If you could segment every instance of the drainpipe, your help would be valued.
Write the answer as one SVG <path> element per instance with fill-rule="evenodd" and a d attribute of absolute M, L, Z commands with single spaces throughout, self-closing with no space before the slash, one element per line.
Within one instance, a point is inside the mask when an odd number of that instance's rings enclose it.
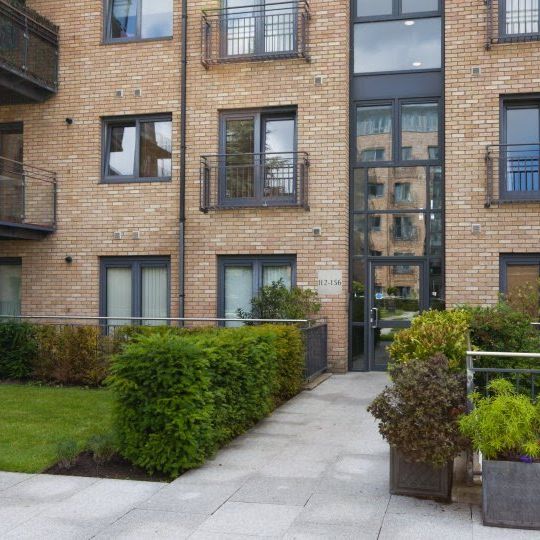
<path fill-rule="evenodd" d="M 188 0 L 182 0 L 181 49 L 181 107 L 180 147 L 181 151 L 180 160 L 180 174 L 179 231 L 179 318 L 185 318 L 185 234 L 186 212 L 185 200 L 186 184 L 186 142 L 187 120 L 186 116 L 187 106 L 187 25 L 188 19 L 187 8 Z"/>

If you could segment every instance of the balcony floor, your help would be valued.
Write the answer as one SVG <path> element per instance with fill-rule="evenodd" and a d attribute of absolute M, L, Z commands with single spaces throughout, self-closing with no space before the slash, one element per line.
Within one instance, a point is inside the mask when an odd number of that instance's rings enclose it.
<path fill-rule="evenodd" d="M 54 232 L 54 227 L 45 227 L 36 225 L 12 223 L 10 222 L 0 221 L 0 240 L 39 240 L 43 239 L 48 235 Z"/>

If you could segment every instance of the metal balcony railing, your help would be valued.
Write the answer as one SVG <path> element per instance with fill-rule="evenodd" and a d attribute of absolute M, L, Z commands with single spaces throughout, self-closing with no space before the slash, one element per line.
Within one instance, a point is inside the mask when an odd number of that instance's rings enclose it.
<path fill-rule="evenodd" d="M 57 185 L 56 174 L 39 168 L 30 166 L 4 158 L 0 158 L 0 223 L 3 227 L 10 226 L 24 226 L 41 228 L 51 232 L 55 229 L 56 221 L 56 191 Z"/>
<path fill-rule="evenodd" d="M 2 86 L 8 87 L 11 91 L 33 97 L 37 101 L 42 97 L 36 93 L 41 92 L 44 99 L 58 90 L 58 27 L 40 15 L 23 4 L 14 0 L 0 0 L 0 70 L 2 77 Z M 28 90 L 22 87 L 25 80 L 28 84 Z"/>
<path fill-rule="evenodd" d="M 205 10 L 202 15 L 202 62 L 205 67 L 220 63 L 302 57 L 309 60 L 308 49 L 310 12 L 308 0 L 285 1 L 277 3 L 266 3 L 255 0 L 253 5 L 223 9 Z"/>
<path fill-rule="evenodd" d="M 486 48 L 489 49 L 493 44 L 500 43 L 526 42 L 540 40 L 540 19 L 539 0 L 484 0 L 487 8 L 487 31 Z"/>
<path fill-rule="evenodd" d="M 309 161 L 308 154 L 304 152 L 295 152 L 291 153 L 271 153 L 206 155 L 201 157 L 200 208 L 204 213 L 212 209 L 247 207 L 273 207 L 277 206 L 302 207 L 308 210 L 308 189 Z"/>
<path fill-rule="evenodd" d="M 494 204 L 509 202 L 517 202 L 540 201 L 540 144 L 519 144 L 517 145 L 491 145 L 487 147 L 486 160 L 487 175 L 486 196 L 486 208 Z"/>

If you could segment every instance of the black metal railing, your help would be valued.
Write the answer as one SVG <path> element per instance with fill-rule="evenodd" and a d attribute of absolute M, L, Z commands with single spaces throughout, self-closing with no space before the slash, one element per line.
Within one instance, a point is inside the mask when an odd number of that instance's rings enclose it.
<path fill-rule="evenodd" d="M 4 158 L 0 158 L 0 221 L 3 225 L 8 224 L 34 226 L 54 230 L 56 223 L 56 198 L 57 182 L 55 173 Z"/>
<path fill-rule="evenodd" d="M 309 163 L 308 153 L 303 152 L 294 152 L 290 153 L 234 154 L 207 155 L 201 157 L 200 208 L 203 213 L 213 209 L 225 208 L 287 206 L 308 208 L 308 195 Z"/>
<path fill-rule="evenodd" d="M 267 4 L 255 0 L 253 5 L 248 6 L 202 11 L 202 63 L 207 67 L 214 64 L 242 61 L 301 57 L 309 59 L 308 52 L 309 23 L 310 15 L 308 0 L 298 0 Z"/>
<path fill-rule="evenodd" d="M 23 4 L 14 0 L 0 0 L 0 67 L 13 73 L 21 75 L 44 86 L 52 93 L 57 91 L 58 85 L 58 27 L 40 15 Z"/>
<path fill-rule="evenodd" d="M 523 42 L 540 40 L 540 21 L 539 0 L 485 0 L 487 11 L 487 31 L 486 48 L 489 49 L 493 44 L 500 43 L 506 43 Z"/>
<path fill-rule="evenodd" d="M 486 208 L 495 203 L 514 202 L 523 202 L 540 200 L 540 144 L 515 144 L 513 145 L 491 145 L 487 147 L 486 160 L 487 175 L 486 196 Z"/>
<path fill-rule="evenodd" d="M 322 373 L 328 371 L 328 326 L 325 322 L 313 326 L 304 328 L 302 331 L 304 336 L 305 346 L 305 379 L 308 381 L 312 380 Z"/>

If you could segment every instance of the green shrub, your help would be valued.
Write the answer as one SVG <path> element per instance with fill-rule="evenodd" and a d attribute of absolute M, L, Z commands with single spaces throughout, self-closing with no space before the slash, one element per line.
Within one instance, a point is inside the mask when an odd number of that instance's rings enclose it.
<path fill-rule="evenodd" d="M 64 326 L 44 325 L 37 327 L 36 333 L 38 344 L 38 351 L 33 360 L 33 377 L 41 381 L 74 385 L 78 384 L 96 386 L 101 384 L 108 374 L 109 362 L 107 351 L 107 337 L 103 335 L 99 327 L 87 326 Z"/>
<path fill-rule="evenodd" d="M 379 432 L 390 444 L 395 447 L 411 462 L 429 463 L 435 466 L 442 466 L 455 457 L 464 447 L 464 441 L 460 434 L 457 418 L 466 408 L 466 384 L 464 375 L 451 372 L 448 361 L 442 354 L 429 359 L 411 359 L 406 363 L 396 364 L 393 374 L 393 386 L 386 388 L 373 402 L 367 410 L 379 421 Z"/>
<path fill-rule="evenodd" d="M 56 455 L 57 465 L 61 468 L 66 469 L 70 469 L 76 463 L 76 459 L 80 452 L 78 445 L 76 441 L 72 439 L 64 439 L 58 442 L 56 450 Z"/>
<path fill-rule="evenodd" d="M 475 407 L 471 413 L 462 417 L 459 422 L 462 433 L 471 439 L 474 449 L 483 453 L 484 458 L 493 459 L 513 460 L 525 456 L 536 458 L 540 457 L 540 404 L 535 406 L 528 397 L 517 393 L 512 384 L 508 381 L 501 379 L 495 379 L 488 386 L 488 390 L 495 394 L 484 398 L 477 394 L 471 396 Z"/>
<path fill-rule="evenodd" d="M 173 477 L 188 469 L 201 465 L 213 447 L 211 422 L 215 412 L 211 392 L 207 357 L 202 348 L 182 337 L 169 333 L 141 336 L 126 345 L 121 353 L 114 358 L 109 380 L 116 397 L 115 421 L 120 453 L 127 459 L 151 473 L 160 471 Z"/>
<path fill-rule="evenodd" d="M 32 370 L 32 362 L 37 351 L 37 344 L 34 326 L 27 323 L 13 322 L 0 322 L 0 379 L 24 379 L 30 377 Z"/>
<path fill-rule="evenodd" d="M 439 353 L 445 355 L 452 370 L 458 370 L 464 368 L 468 343 L 469 315 L 467 311 L 461 309 L 448 311 L 427 311 L 413 319 L 411 327 L 397 333 L 393 342 L 388 349 L 393 362 L 390 367 L 393 371 L 395 365 L 409 362 L 414 359 L 427 360 Z"/>

